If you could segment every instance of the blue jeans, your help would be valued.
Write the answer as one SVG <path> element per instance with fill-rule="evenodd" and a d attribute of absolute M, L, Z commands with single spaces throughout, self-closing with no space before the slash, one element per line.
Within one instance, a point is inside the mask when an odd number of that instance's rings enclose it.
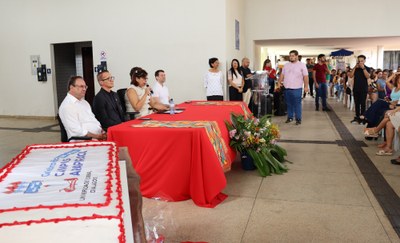
<path fill-rule="evenodd" d="M 326 98 L 327 96 L 327 84 L 325 83 L 318 83 L 319 86 L 318 87 L 316 90 L 315 105 L 318 110 L 319 108 L 319 99 L 321 96 L 322 104 L 323 109 L 327 108 Z"/>
<path fill-rule="evenodd" d="M 302 118 L 302 88 L 298 89 L 286 89 L 285 92 L 285 99 L 287 107 L 288 120 L 289 119 L 293 119 L 295 116 L 296 120 L 301 120 Z"/>

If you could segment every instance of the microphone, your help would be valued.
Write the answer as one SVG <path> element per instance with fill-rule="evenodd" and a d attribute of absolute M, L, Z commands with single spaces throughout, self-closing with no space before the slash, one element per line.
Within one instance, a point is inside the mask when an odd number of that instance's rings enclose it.
<path fill-rule="evenodd" d="M 150 96 L 154 94 L 152 93 L 154 93 L 152 89 L 150 89 L 150 95 L 149 93 Z M 149 84 L 146 84 L 146 87 L 150 87 Z"/>

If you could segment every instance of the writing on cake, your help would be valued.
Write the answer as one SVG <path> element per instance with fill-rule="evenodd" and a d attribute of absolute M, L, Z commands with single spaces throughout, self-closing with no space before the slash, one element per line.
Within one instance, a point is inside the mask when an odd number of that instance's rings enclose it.
<path fill-rule="evenodd" d="M 73 149 L 71 150 L 61 154 L 50 160 L 50 164 L 49 165 L 41 175 L 43 177 L 47 177 L 51 175 L 55 169 L 54 176 L 60 177 L 58 176 L 63 176 L 67 173 L 69 166 L 70 168 L 69 175 L 72 176 L 79 176 L 81 172 L 86 155 L 87 151 L 83 151 L 79 149 Z"/>

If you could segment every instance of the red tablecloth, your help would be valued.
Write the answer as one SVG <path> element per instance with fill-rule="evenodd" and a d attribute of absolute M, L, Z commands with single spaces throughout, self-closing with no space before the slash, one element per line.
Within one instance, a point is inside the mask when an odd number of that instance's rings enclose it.
<path fill-rule="evenodd" d="M 135 168 L 141 179 L 141 190 L 143 195 L 147 197 L 160 197 L 165 200 L 176 201 L 192 199 L 196 205 L 206 207 L 214 207 L 227 197 L 221 192 L 226 185 L 226 180 L 222 166 L 208 135 L 205 128 L 185 127 L 181 128 L 161 127 L 132 127 L 145 122 L 144 120 L 133 120 L 108 128 L 108 139 L 116 142 L 118 146 L 127 146 Z M 243 114 L 249 112 L 247 108 L 243 102 L 215 102 L 194 101 L 189 103 L 182 103 L 176 107 L 185 108 L 182 113 L 173 115 L 167 114 L 154 114 L 147 116 L 154 121 L 216 121 L 227 149 L 226 157 L 229 163 L 225 170 L 230 168 L 230 164 L 234 159 L 237 153 L 229 147 L 229 135 L 224 120 L 230 120 L 230 112 Z"/>

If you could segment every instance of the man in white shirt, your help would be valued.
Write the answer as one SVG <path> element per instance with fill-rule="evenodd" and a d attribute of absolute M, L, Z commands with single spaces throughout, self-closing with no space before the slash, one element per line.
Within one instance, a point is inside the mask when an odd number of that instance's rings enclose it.
<path fill-rule="evenodd" d="M 169 91 L 165 84 L 166 78 L 165 72 L 162 70 L 157 70 L 155 73 L 156 82 L 155 83 L 153 87 L 153 97 L 157 97 L 162 104 L 169 104 L 170 97 L 169 96 Z"/>
<path fill-rule="evenodd" d="M 59 115 L 64 126 L 66 130 L 68 138 L 75 136 L 84 136 L 91 137 L 95 139 L 102 140 L 106 139 L 106 135 L 103 130 L 99 122 L 95 117 L 88 102 L 84 98 L 86 93 L 87 87 L 85 82 L 81 76 L 74 76 L 70 78 L 68 85 L 68 91 L 67 95 L 61 104 L 59 108 Z"/>

